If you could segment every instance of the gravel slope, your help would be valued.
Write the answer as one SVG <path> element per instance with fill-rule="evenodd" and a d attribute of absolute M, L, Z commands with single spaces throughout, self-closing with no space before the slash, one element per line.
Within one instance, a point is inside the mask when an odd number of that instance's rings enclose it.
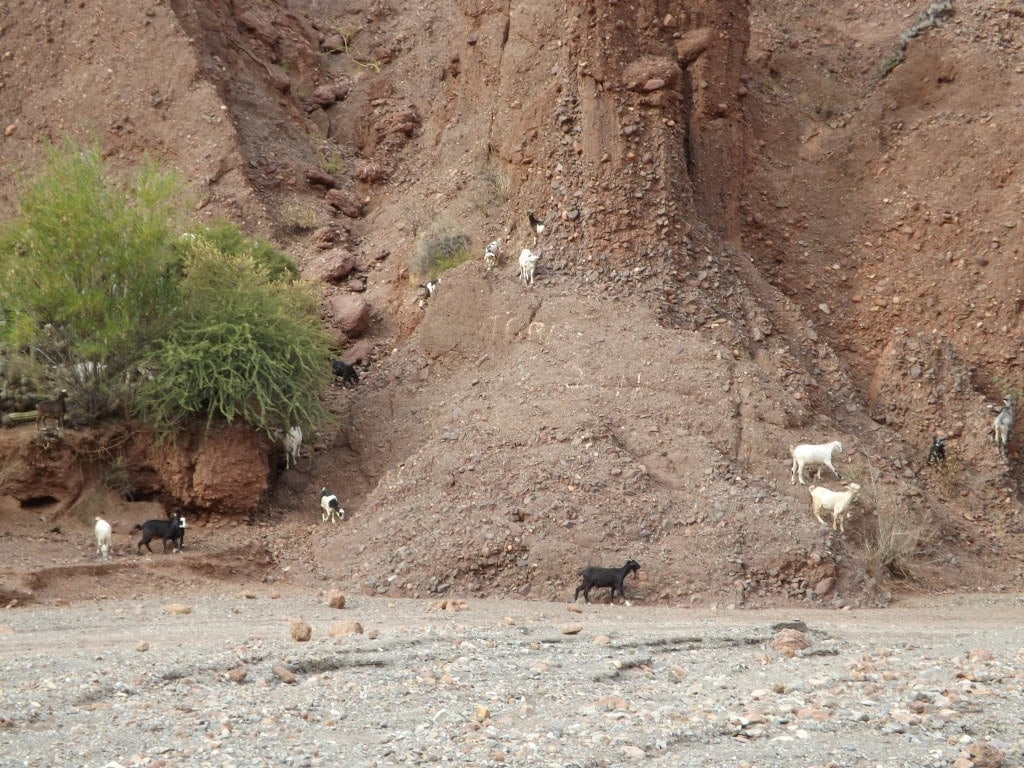
<path fill-rule="evenodd" d="M 95 601 L 67 607 L 29 607 L 7 611 L 0 626 L 0 766 L 217 766 L 430 765 L 613 766 L 636 762 L 657 766 L 1021 766 L 1024 718 L 1024 597 L 1003 595 L 930 598 L 882 611 L 716 611 L 580 604 L 578 613 L 560 604 L 506 601 L 455 602 L 453 611 L 425 601 L 350 598 L 344 610 L 330 609 L 324 596 L 251 594 L 197 599 L 188 614 L 167 613 L 162 601 Z M 790 658 L 776 649 L 777 622 L 804 621 L 807 647 Z M 299 618 L 313 629 L 308 643 L 290 639 L 290 623 Z M 331 636 L 329 629 L 359 621 L 365 633 Z M 247 674 L 240 684 L 226 675 L 244 666 Z"/>

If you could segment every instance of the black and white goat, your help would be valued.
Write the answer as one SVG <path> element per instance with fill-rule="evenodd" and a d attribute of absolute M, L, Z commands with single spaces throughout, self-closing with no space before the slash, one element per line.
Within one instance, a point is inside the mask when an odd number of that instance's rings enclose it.
<path fill-rule="evenodd" d="M 616 569 L 591 566 L 582 569 L 577 573 L 582 579 L 581 583 L 577 588 L 574 595 L 574 603 L 582 591 L 586 602 L 589 602 L 589 592 L 591 588 L 597 588 L 610 587 L 610 600 L 613 600 L 616 590 L 625 601 L 624 580 L 629 573 L 639 571 L 640 565 L 637 561 L 630 559 L 621 567 Z"/>
<path fill-rule="evenodd" d="M 940 464 L 944 462 L 946 458 L 946 452 L 945 443 L 949 436 L 947 435 L 934 436 L 930 445 L 927 456 L 926 464 Z"/>
<path fill-rule="evenodd" d="M 168 520 L 153 519 L 133 526 L 131 531 L 141 531 L 141 538 L 137 547 L 137 554 L 141 555 L 143 545 L 152 553 L 150 543 L 154 538 L 162 540 L 164 553 L 167 552 L 168 542 L 172 544 L 172 549 L 183 549 L 184 532 L 187 526 L 185 518 L 174 515 Z"/>
<path fill-rule="evenodd" d="M 536 217 L 533 211 L 527 211 L 527 214 L 529 225 L 534 235 L 534 246 L 537 246 L 539 236 L 544 233 L 547 222 Z"/>
<path fill-rule="evenodd" d="M 344 521 L 345 515 L 345 511 L 341 506 L 337 496 L 332 493 L 324 486 L 321 492 L 320 504 L 322 511 L 322 518 L 324 522 L 333 521 Z"/>
<path fill-rule="evenodd" d="M 339 359 L 331 359 L 331 365 L 334 375 L 342 380 L 343 385 L 356 385 L 359 381 L 359 377 L 355 368 L 351 365 Z"/>
<path fill-rule="evenodd" d="M 501 240 L 493 240 L 486 247 L 484 255 L 484 260 L 487 271 L 491 271 L 496 265 L 501 245 Z"/>
<path fill-rule="evenodd" d="M 418 286 L 417 292 L 418 304 L 419 308 L 423 309 L 426 307 L 428 300 L 432 298 L 438 287 L 441 278 L 438 278 L 427 282 Z"/>

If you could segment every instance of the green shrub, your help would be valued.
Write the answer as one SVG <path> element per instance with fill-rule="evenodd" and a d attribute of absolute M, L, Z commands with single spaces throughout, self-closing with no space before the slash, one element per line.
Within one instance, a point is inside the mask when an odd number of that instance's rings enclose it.
<path fill-rule="evenodd" d="M 83 149 L 69 142 L 51 149 L 43 173 L 23 185 L 17 218 L 0 226 L 0 346 L 6 354 L 5 373 L 43 389 L 65 387 L 70 391 L 69 406 L 75 417 L 100 417 L 118 408 L 148 421 L 165 435 L 199 422 L 209 427 L 214 419 L 242 420 L 259 430 L 294 424 L 313 429 L 326 415 L 317 397 L 328 382 L 328 346 L 319 325 L 317 300 L 309 287 L 297 281 L 298 269 L 289 257 L 264 240 L 246 238 L 233 223 L 221 222 L 180 235 L 175 217 L 182 188 L 175 177 L 147 164 L 131 179 L 110 178 L 97 147 Z M 75 364 L 90 363 L 83 375 Z"/>
<path fill-rule="evenodd" d="M 470 258 L 470 241 L 468 236 L 448 220 L 436 220 L 431 223 L 430 227 L 417 238 L 416 248 L 411 267 L 413 274 L 419 278 L 432 278 Z"/>
<path fill-rule="evenodd" d="M 273 279 L 268 268 L 258 263 L 253 253 L 225 253 L 208 242 L 199 241 L 183 263 L 181 319 L 172 335 L 157 342 L 144 364 L 156 374 L 140 386 L 135 404 L 139 415 L 163 434 L 175 432 L 184 424 L 200 419 L 208 429 L 216 418 L 231 422 L 238 419 L 264 431 L 291 424 L 309 429 L 326 417 L 318 396 L 328 382 L 328 340 L 317 324 L 318 301 L 306 284 Z"/>

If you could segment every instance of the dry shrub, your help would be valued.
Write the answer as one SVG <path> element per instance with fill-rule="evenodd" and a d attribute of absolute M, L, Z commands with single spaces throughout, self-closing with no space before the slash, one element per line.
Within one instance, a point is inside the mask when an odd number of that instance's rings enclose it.
<path fill-rule="evenodd" d="M 915 579 L 919 574 L 920 568 L 932 561 L 934 547 L 939 538 L 938 525 L 933 515 L 914 511 L 901 504 L 894 511 L 876 510 L 873 527 L 869 526 L 865 533 L 865 558 L 868 572 L 876 577 L 886 575 L 901 579 Z"/>
<path fill-rule="evenodd" d="M 410 267 L 414 275 L 419 278 L 434 277 L 466 260 L 470 257 L 470 240 L 467 234 L 459 229 L 451 221 L 440 219 L 433 221 L 427 230 L 418 236 L 415 251 Z"/>

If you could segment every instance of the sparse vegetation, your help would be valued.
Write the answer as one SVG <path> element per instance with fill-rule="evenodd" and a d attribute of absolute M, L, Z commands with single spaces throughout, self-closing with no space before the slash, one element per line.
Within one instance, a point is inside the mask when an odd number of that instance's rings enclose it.
<path fill-rule="evenodd" d="M 868 572 L 875 577 L 883 574 L 902 579 L 913 579 L 919 574 L 920 568 L 928 562 L 929 554 L 937 540 L 935 521 L 918 517 L 904 505 L 898 505 L 894 512 L 876 508 L 874 527 L 867 532 L 865 539 L 865 558 Z"/>
<path fill-rule="evenodd" d="M 419 278 L 433 278 L 471 258 L 469 236 L 448 220 L 439 219 L 433 221 L 429 227 L 418 236 L 414 255 L 410 266 L 414 275 Z"/>
<path fill-rule="evenodd" d="M 306 196 L 294 196 L 286 199 L 278 209 L 278 220 L 282 230 L 294 234 L 310 233 L 320 225 L 320 219 L 321 203 Z"/>

